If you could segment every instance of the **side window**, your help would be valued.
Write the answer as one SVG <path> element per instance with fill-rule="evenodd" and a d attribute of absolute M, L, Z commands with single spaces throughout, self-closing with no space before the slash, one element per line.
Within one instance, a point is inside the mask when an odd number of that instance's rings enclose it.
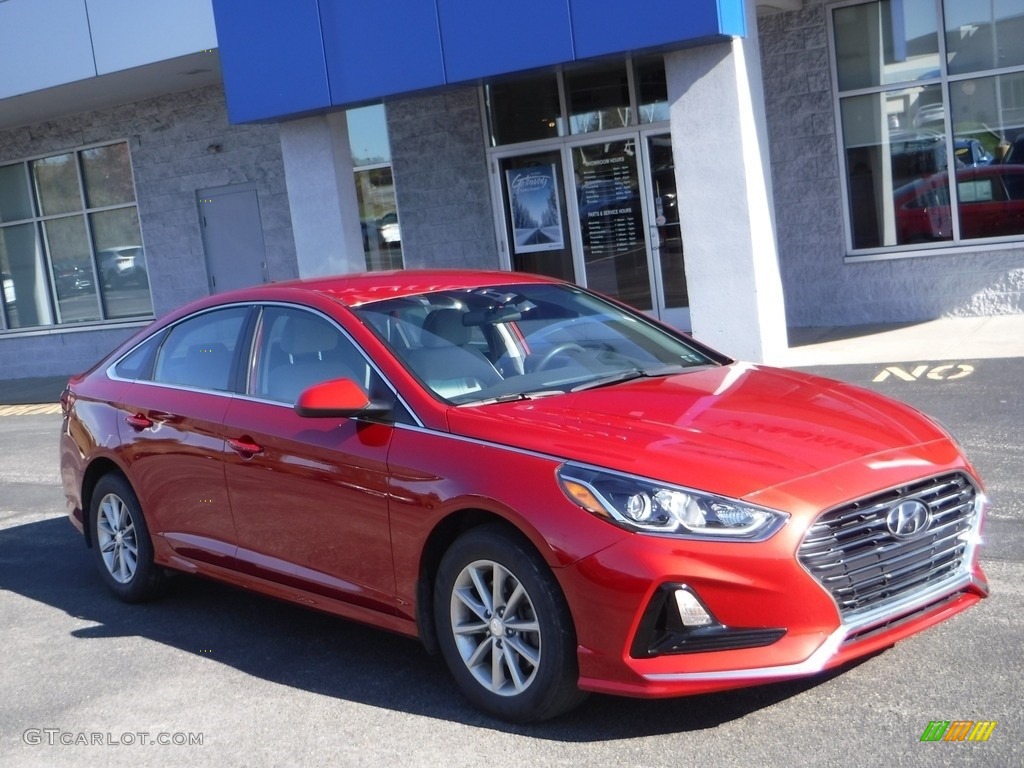
<path fill-rule="evenodd" d="M 211 390 L 226 391 L 231 390 L 231 375 L 235 352 L 250 308 L 242 306 L 207 312 L 185 320 L 172 327 L 157 355 L 153 378 L 157 383 L 173 384 Z"/>
<path fill-rule="evenodd" d="M 164 335 L 163 331 L 146 340 L 118 361 L 114 368 L 114 373 L 117 377 L 130 380 L 147 380 L 151 378 L 155 353 Z"/>
<path fill-rule="evenodd" d="M 357 349 L 335 325 L 323 317 L 301 309 L 282 307 L 265 307 L 257 332 L 256 359 L 249 391 L 254 396 L 292 405 L 303 390 L 314 384 L 337 378 L 351 378 L 366 391 L 370 391 L 372 370 Z"/>

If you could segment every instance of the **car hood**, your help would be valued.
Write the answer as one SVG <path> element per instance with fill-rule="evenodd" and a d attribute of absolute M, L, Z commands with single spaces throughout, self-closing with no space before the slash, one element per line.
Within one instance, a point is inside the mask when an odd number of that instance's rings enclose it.
<path fill-rule="evenodd" d="M 454 407 L 448 412 L 451 432 L 476 439 L 632 473 L 743 499 L 771 487 L 880 454 L 948 437 L 936 424 L 909 406 L 868 391 L 823 378 L 742 363 L 661 377 L 641 379 L 575 393 L 507 403 Z"/>

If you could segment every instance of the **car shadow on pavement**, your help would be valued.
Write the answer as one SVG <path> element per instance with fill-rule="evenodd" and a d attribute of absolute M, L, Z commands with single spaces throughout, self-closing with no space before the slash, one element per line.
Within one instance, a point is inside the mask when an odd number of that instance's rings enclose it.
<path fill-rule="evenodd" d="M 65 518 L 56 518 L 0 530 L 0 590 L 23 596 L 95 625 L 71 630 L 71 636 L 85 640 L 115 640 L 120 637 L 141 637 L 224 664 L 257 678 L 338 699 L 542 739 L 573 742 L 596 742 L 713 728 L 812 689 L 839 673 L 737 691 L 666 700 L 639 700 L 593 695 L 578 709 L 554 721 L 530 726 L 513 726 L 476 711 L 460 696 L 439 656 L 430 657 L 418 641 L 188 575 L 174 578 L 168 594 L 156 601 L 139 605 L 125 605 L 111 595 L 101 582 L 90 553 Z M 77 656 L 100 655 L 102 650 L 83 649 Z"/>

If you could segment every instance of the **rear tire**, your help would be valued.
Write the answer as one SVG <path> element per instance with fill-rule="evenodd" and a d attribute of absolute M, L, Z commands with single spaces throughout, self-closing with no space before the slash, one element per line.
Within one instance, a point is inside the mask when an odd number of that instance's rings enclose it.
<path fill-rule="evenodd" d="M 586 696 L 577 688 L 578 672 L 575 635 L 569 611 L 557 581 L 545 563 L 526 542 L 512 532 L 496 525 L 472 530 L 456 540 L 442 558 L 435 582 L 434 613 L 441 652 L 460 690 L 475 706 L 504 720 L 520 723 L 535 722 L 552 718 L 578 705 Z"/>
<path fill-rule="evenodd" d="M 146 522 L 137 498 L 131 486 L 123 476 L 111 473 L 104 476 L 97 482 L 92 495 L 90 516 L 92 547 L 101 577 L 111 591 L 121 600 L 128 603 L 142 602 L 158 595 L 165 585 L 165 574 L 154 562 L 154 550 Z"/>

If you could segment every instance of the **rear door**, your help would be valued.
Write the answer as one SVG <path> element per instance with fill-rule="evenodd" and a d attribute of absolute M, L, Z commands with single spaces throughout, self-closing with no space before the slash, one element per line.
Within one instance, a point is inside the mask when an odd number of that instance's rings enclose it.
<path fill-rule="evenodd" d="M 158 555 L 164 551 L 161 543 L 187 558 L 229 566 L 235 550 L 235 530 L 225 485 L 223 419 L 232 397 L 242 337 L 251 310 L 248 306 L 240 305 L 196 314 L 174 325 L 165 333 L 146 372 L 126 389 L 117 423 L 124 455 L 151 531 L 158 540 Z"/>

